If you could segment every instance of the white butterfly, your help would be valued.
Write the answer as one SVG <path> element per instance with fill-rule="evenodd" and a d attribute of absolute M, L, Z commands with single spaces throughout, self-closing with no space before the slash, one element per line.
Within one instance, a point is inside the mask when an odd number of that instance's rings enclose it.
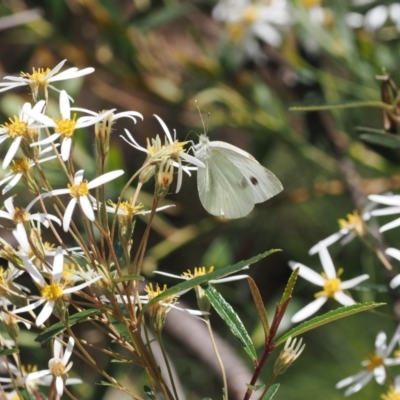
<path fill-rule="evenodd" d="M 251 212 L 255 204 L 263 202 L 274 196 L 283 190 L 282 184 L 272 172 L 260 165 L 252 155 L 233 145 L 220 141 L 209 141 L 208 135 L 200 135 L 199 143 L 194 146 L 194 155 L 205 164 L 205 168 L 198 167 L 197 176 L 197 183 L 200 200 L 203 206 L 210 214 L 231 219 L 243 217 Z"/>

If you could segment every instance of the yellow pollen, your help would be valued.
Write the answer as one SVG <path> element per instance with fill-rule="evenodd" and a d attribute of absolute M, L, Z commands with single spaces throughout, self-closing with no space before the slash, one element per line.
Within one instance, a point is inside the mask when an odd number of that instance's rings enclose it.
<path fill-rule="evenodd" d="M 366 368 L 368 371 L 372 371 L 376 368 L 382 365 L 384 360 L 383 357 L 375 353 L 369 357 L 367 361 L 368 363 L 366 367 Z"/>
<path fill-rule="evenodd" d="M 63 288 L 60 284 L 56 283 L 52 283 L 54 284 L 47 285 L 42 288 L 41 293 L 42 297 L 49 301 L 54 301 L 58 299 L 63 296 L 62 295 Z"/>
<path fill-rule="evenodd" d="M 346 215 L 346 219 L 339 219 L 338 222 L 341 229 L 346 228 L 351 229 L 359 236 L 364 236 L 366 233 L 365 225 L 364 222 L 359 214 L 357 210 L 355 210 L 352 214 L 350 213 Z"/>
<path fill-rule="evenodd" d="M 382 400 L 400 400 L 400 392 L 395 392 L 395 390 L 393 386 L 392 385 L 389 387 L 389 391 L 385 394 L 384 393 L 381 397 Z"/>
<path fill-rule="evenodd" d="M 26 221 L 28 221 L 30 215 L 25 209 L 17 207 L 15 207 L 14 211 L 13 220 L 16 224 L 18 223 L 22 223 Z"/>
<path fill-rule="evenodd" d="M 88 195 L 89 191 L 89 189 L 87 185 L 87 180 L 83 181 L 80 184 L 76 185 L 72 185 L 68 184 L 68 187 L 70 191 L 71 196 L 77 198 Z"/>
<path fill-rule="evenodd" d="M 75 113 L 72 119 L 68 119 L 60 120 L 54 119 L 55 122 L 57 126 L 55 131 L 66 137 L 72 137 L 73 134 L 75 129 L 76 123 L 76 115 Z"/>
<path fill-rule="evenodd" d="M 16 174 L 19 173 L 24 173 L 28 171 L 31 168 L 30 165 L 29 161 L 26 159 L 25 158 L 21 159 L 13 160 L 9 167 L 9 168 L 12 172 Z"/>
<path fill-rule="evenodd" d="M 164 284 L 163 288 L 159 288 L 161 287 L 157 284 L 156 283 L 156 287 L 154 290 L 152 283 L 148 284 L 150 285 L 145 285 L 147 286 L 143 289 L 148 293 L 149 300 L 153 299 L 154 298 L 162 293 L 166 290 L 167 290 L 167 286 L 168 285 Z"/>
<path fill-rule="evenodd" d="M 43 69 L 45 68 L 38 68 L 36 71 L 35 68 L 32 68 L 32 74 L 21 72 L 20 75 L 21 77 L 29 79 L 35 83 L 37 85 L 42 85 L 46 83 L 47 82 L 42 79 L 51 71 L 49 68 Z"/>
<path fill-rule="evenodd" d="M 65 374 L 66 368 L 61 359 L 51 359 L 49 362 L 49 369 L 51 373 L 55 376 L 61 376 Z"/>
<path fill-rule="evenodd" d="M 243 20 L 245 23 L 250 24 L 254 22 L 257 19 L 258 15 L 258 11 L 257 7 L 253 6 L 249 6 L 244 9 L 242 14 Z"/>
<path fill-rule="evenodd" d="M 27 131 L 27 123 L 20 120 L 18 117 L 14 116 L 14 120 L 11 118 L 9 118 L 9 122 L 6 122 L 2 127 L 8 130 L 8 134 L 11 138 L 15 138 L 15 137 L 24 135 Z"/>
<path fill-rule="evenodd" d="M 136 206 L 133 206 L 133 200 L 132 198 L 128 200 L 130 201 L 124 201 L 119 204 L 119 209 L 123 210 L 126 214 L 128 216 L 132 217 L 137 214 L 141 212 L 139 211 L 143 208 L 143 204 L 140 204 Z M 115 209 L 118 205 L 110 200 L 107 202 Z"/>
<path fill-rule="evenodd" d="M 193 273 L 189 270 L 188 271 L 181 274 L 181 276 L 185 277 L 186 278 L 192 278 L 200 276 L 203 276 L 209 273 L 213 272 L 214 268 L 213 266 L 210 266 L 207 271 L 207 268 L 203 266 L 204 267 L 195 267 Z"/>

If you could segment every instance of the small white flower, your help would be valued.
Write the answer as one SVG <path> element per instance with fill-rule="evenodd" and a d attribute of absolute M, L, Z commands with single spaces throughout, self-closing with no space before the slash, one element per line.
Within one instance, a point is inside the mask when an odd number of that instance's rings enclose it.
<path fill-rule="evenodd" d="M 319 250 L 320 247 L 328 247 L 340 239 L 342 239 L 340 244 L 344 245 L 348 243 L 352 240 L 357 236 L 362 237 L 366 235 L 367 231 L 367 227 L 364 221 L 369 221 L 371 217 L 371 210 L 375 207 L 374 203 L 369 203 L 360 217 L 358 211 L 354 211 L 351 215 L 351 213 L 347 214 L 346 219 L 339 219 L 338 223 L 341 229 L 337 232 L 320 241 L 309 250 L 309 254 L 312 255 L 316 254 Z"/>
<path fill-rule="evenodd" d="M 289 265 L 293 270 L 300 267 L 299 274 L 300 276 L 316 285 L 321 286 L 323 290 L 315 294 L 316 299 L 295 314 L 292 318 L 292 322 L 295 323 L 299 322 L 307 318 L 319 310 L 326 301 L 331 297 L 343 305 L 350 305 L 355 304 L 355 301 L 343 291 L 354 287 L 363 281 L 369 278 L 369 275 L 365 274 L 347 281 L 343 281 L 338 277 L 342 274 L 343 270 L 340 268 L 337 274 L 334 265 L 326 247 L 320 246 L 319 249 L 319 255 L 324 272 L 320 274 L 317 273 L 308 267 L 302 264 L 296 262 L 290 261 Z"/>
<path fill-rule="evenodd" d="M 73 363 L 72 362 L 68 363 L 72 353 L 75 341 L 72 337 L 70 337 L 64 354 L 61 359 L 61 354 L 62 344 L 60 339 L 57 336 L 54 341 L 53 354 L 53 358 L 49 360 L 48 367 L 50 368 L 40 371 L 32 372 L 20 380 L 23 384 L 27 382 L 45 377 L 45 376 L 52 375 L 55 380 L 56 391 L 59 396 L 63 396 L 64 386 L 64 378 L 66 378 L 68 372 L 71 368 Z M 73 383 L 81 383 L 77 381 Z"/>
<path fill-rule="evenodd" d="M 385 381 L 386 377 L 386 366 L 400 365 L 400 358 L 388 358 L 392 352 L 400 337 L 399 325 L 389 345 L 386 345 L 386 335 L 383 331 L 377 335 L 375 343 L 375 352 L 366 360 L 361 363 L 364 369 L 363 371 L 342 380 L 336 384 L 336 388 L 339 389 L 351 385 L 345 392 L 345 396 L 348 396 L 359 391 L 374 377 L 377 383 L 382 385 Z"/>
<path fill-rule="evenodd" d="M 197 158 L 186 153 L 183 148 L 186 142 L 178 142 L 174 137 L 174 140 L 168 128 L 162 119 L 156 115 L 153 115 L 156 117 L 163 129 L 165 134 L 165 145 L 162 145 L 159 136 L 152 140 L 152 145 L 148 140 L 148 146 L 145 148 L 139 145 L 128 130 L 124 129 L 128 139 L 121 135 L 120 137 L 130 145 L 136 149 L 146 153 L 149 159 L 150 158 L 156 163 L 160 163 L 166 159 L 173 159 L 173 166 L 178 167 L 178 178 L 176 192 L 179 192 L 182 182 L 182 169 L 190 176 L 189 168 L 182 165 L 182 159 L 188 163 L 203 168 L 205 167 L 204 163 L 197 159 Z"/>
<path fill-rule="evenodd" d="M 104 119 L 115 110 L 110 110 L 104 113 L 91 117 L 84 116 L 77 119 L 75 115 L 71 118 L 71 113 L 70 100 L 65 90 L 60 91 L 59 106 L 62 120 L 53 119 L 43 114 L 33 111 L 27 111 L 27 114 L 42 125 L 39 126 L 44 127 L 54 127 L 55 133 L 44 139 L 30 145 L 34 146 L 52 143 L 60 137 L 62 137 L 61 150 L 61 154 L 63 161 L 67 161 L 70 155 L 72 144 L 72 140 L 75 130 L 93 125 L 97 122 Z M 83 110 L 88 113 L 92 112 L 89 110 Z"/>
<path fill-rule="evenodd" d="M 385 205 L 390 207 L 378 209 L 371 212 L 371 215 L 376 216 L 383 216 L 387 215 L 400 214 L 400 195 L 386 194 L 388 195 L 372 195 L 368 196 L 370 200 L 376 203 Z M 400 218 L 395 219 L 395 220 L 380 227 L 379 231 L 383 232 L 400 226 Z"/>
<path fill-rule="evenodd" d="M 138 112 L 134 111 L 123 111 L 125 112 L 115 113 L 117 114 L 112 114 L 110 119 L 111 119 L 110 123 L 112 124 L 116 121 L 121 118 L 130 118 L 136 125 L 137 121 L 135 117 L 139 118 L 143 120 L 143 115 Z M 87 109 L 77 107 L 73 107 L 72 106 L 71 111 L 77 111 L 87 113 L 91 115 L 91 117 L 89 116 L 84 116 L 80 118 L 80 121 L 83 122 L 86 120 L 90 121 L 94 117 L 99 117 L 104 114 L 102 113 L 97 113 Z"/>
<path fill-rule="evenodd" d="M 82 284 L 77 286 L 65 288 L 61 283 L 64 262 L 63 247 L 58 247 L 55 253 L 51 275 L 51 283 L 47 284 L 45 280 L 31 261 L 26 256 L 21 255 L 25 266 L 35 283 L 39 286 L 41 293 L 40 299 L 33 303 L 13 311 L 14 314 L 20 313 L 32 310 L 45 303 L 43 308 L 37 317 L 35 322 L 37 326 L 40 326 L 49 318 L 53 311 L 56 301 L 60 300 L 64 294 L 74 293 L 90 285 L 101 277 L 97 277 Z"/>
<path fill-rule="evenodd" d="M 4 201 L 4 205 L 7 211 L 0 210 L 0 218 L 4 218 L 10 220 L 14 222 L 16 226 L 16 231 L 19 237 L 22 242 L 26 243 L 28 242 L 27 235 L 24 225 L 25 222 L 30 221 L 36 221 L 42 223 L 47 229 L 49 226 L 49 220 L 54 220 L 57 224 L 61 225 L 61 221 L 57 217 L 50 214 L 42 213 L 30 214 L 29 211 L 34 203 L 29 204 L 27 208 L 25 209 L 13 206 L 13 197 L 10 197 Z"/>
<path fill-rule="evenodd" d="M 19 148 L 22 141 L 27 140 L 31 133 L 31 131 L 37 131 L 38 126 L 34 124 L 34 118 L 30 117 L 29 113 L 32 112 L 38 115 L 43 115 L 42 112 L 46 101 L 41 100 L 32 107 L 30 103 L 24 103 L 18 117 L 14 116 L 14 119 L 10 118 L 9 121 L 0 127 L 0 144 L 9 138 L 13 139 L 13 142 L 9 148 L 2 164 L 3 169 L 7 168 Z"/>
<path fill-rule="evenodd" d="M 199 276 L 203 276 L 214 271 L 214 267 L 207 268 L 205 267 L 196 267 L 192 272 L 189 270 L 181 275 L 177 275 L 161 271 L 153 271 L 153 273 L 181 280 L 188 280 Z M 226 283 L 227 282 L 245 279 L 249 276 L 247 275 L 233 275 L 235 276 L 230 276 L 209 281 L 210 284 Z M 248 269 L 248 266 L 245 266 L 241 269 Z"/>
<path fill-rule="evenodd" d="M 10 172 L 8 172 L 4 178 L 0 182 L 0 186 L 6 183 L 7 184 L 2 191 L 3 195 L 17 185 L 17 184 L 24 175 L 28 174 L 30 169 L 36 165 L 35 162 L 24 157 L 24 158 L 17 160 L 13 160 L 12 164 L 9 168 Z M 48 156 L 50 157 L 43 158 L 38 161 L 39 164 L 52 160 L 56 158 L 56 156 Z M 54 149 L 50 146 L 40 152 L 39 156 L 43 155 L 43 154 L 53 150 Z"/>
<path fill-rule="evenodd" d="M 55 67 L 51 71 L 49 68 L 45 69 L 40 68 L 36 71 L 34 67 L 32 74 L 26 73 L 21 73 L 21 77 L 5 76 L 3 80 L 8 80 L 11 82 L 0 83 L 0 92 L 12 89 L 21 86 L 30 86 L 34 99 L 36 99 L 40 88 L 43 89 L 47 99 L 47 89 L 48 87 L 54 90 L 60 91 L 50 84 L 53 82 L 77 78 L 93 72 L 94 68 L 91 67 L 80 70 L 76 67 L 70 68 L 60 73 L 58 73 L 67 60 L 63 60 Z"/>
<path fill-rule="evenodd" d="M 122 170 L 115 170 L 101 175 L 89 182 L 83 180 L 84 170 L 80 170 L 75 173 L 73 185 L 68 184 L 68 188 L 64 189 L 56 189 L 44 194 L 42 194 L 37 197 L 30 203 L 28 207 L 31 207 L 38 199 L 52 196 L 56 196 L 64 194 L 70 194 L 72 198 L 69 203 L 65 211 L 63 221 L 63 227 L 64 231 L 68 231 L 72 217 L 72 214 L 78 201 L 86 217 L 91 221 L 95 221 L 95 216 L 93 208 L 93 203 L 95 203 L 96 199 L 89 195 L 89 190 L 102 185 L 120 176 L 125 172 Z"/>

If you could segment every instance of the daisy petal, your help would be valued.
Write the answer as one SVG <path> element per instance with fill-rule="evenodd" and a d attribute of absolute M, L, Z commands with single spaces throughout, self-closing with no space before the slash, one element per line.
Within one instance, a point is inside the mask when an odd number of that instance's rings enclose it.
<path fill-rule="evenodd" d="M 322 295 L 299 311 L 292 317 L 291 322 L 295 323 L 299 322 L 307 318 L 317 312 L 327 300 L 327 297 L 323 296 Z"/>

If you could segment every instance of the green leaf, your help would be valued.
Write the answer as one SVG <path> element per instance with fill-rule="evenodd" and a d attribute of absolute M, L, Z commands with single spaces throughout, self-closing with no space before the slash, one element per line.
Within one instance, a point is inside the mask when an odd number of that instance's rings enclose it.
<path fill-rule="evenodd" d="M 367 303 L 359 303 L 349 306 L 344 306 L 328 312 L 303 323 L 286 333 L 275 342 L 277 346 L 285 342 L 289 337 L 293 338 L 308 331 L 324 325 L 334 321 L 354 314 L 372 309 L 387 304 L 383 303 L 365 302 Z"/>
<path fill-rule="evenodd" d="M 145 279 L 143 276 L 135 274 L 131 274 L 129 275 L 124 275 L 113 280 L 114 283 L 124 282 L 126 281 L 135 280 L 144 281 Z"/>
<path fill-rule="evenodd" d="M 112 317 L 108 315 L 107 316 L 108 319 L 112 325 L 120 334 L 127 342 L 132 343 L 132 338 L 126 327 L 123 323 L 118 321 Z"/>
<path fill-rule="evenodd" d="M 67 328 L 63 322 L 58 322 L 45 330 L 38 335 L 35 339 L 36 342 L 40 342 L 44 345 L 51 339 L 59 334 Z M 68 321 L 68 325 L 70 327 L 83 320 L 85 320 L 92 316 L 101 312 L 101 310 L 97 309 L 88 309 L 69 316 Z"/>
<path fill-rule="evenodd" d="M 400 137 L 397 136 L 389 133 L 384 132 L 386 133 L 380 132 L 382 133 L 366 133 L 360 134 L 360 138 L 366 142 L 386 147 L 393 148 L 395 149 L 400 148 Z"/>
<path fill-rule="evenodd" d="M 187 280 L 172 287 L 166 290 L 143 306 L 140 314 L 142 315 L 148 308 L 162 300 L 179 292 L 195 287 L 195 286 L 204 284 L 212 280 L 215 280 L 231 274 L 240 270 L 244 268 L 245 266 L 253 264 L 270 255 L 278 251 L 282 251 L 279 249 L 273 249 L 253 257 L 247 260 L 242 261 L 233 265 L 222 268 L 210 273 Z"/>
<path fill-rule="evenodd" d="M 252 294 L 254 303 L 256 307 L 260 320 L 264 330 L 265 336 L 266 337 L 268 336 L 270 329 L 267 312 L 264 305 L 264 301 L 263 300 L 256 284 L 254 280 L 250 277 L 247 278 L 249 285 Z"/>
<path fill-rule="evenodd" d="M 260 400 L 269 400 L 273 399 L 273 398 L 277 392 L 280 386 L 280 384 L 274 384 L 274 386 L 273 384 L 261 398 L 260 396 Z"/>
<path fill-rule="evenodd" d="M 242 322 L 234 310 L 231 306 L 212 285 L 208 285 L 208 287 L 203 289 L 206 295 L 213 307 L 224 321 L 227 325 L 235 337 L 236 336 L 238 338 L 247 354 L 249 355 L 252 361 L 256 361 L 257 358 L 255 349 L 253 344 L 248 333 L 245 328 Z"/>
<path fill-rule="evenodd" d="M 384 102 L 378 101 L 360 101 L 362 102 L 339 103 L 335 104 L 316 105 L 300 106 L 290 107 L 288 111 L 308 112 L 309 111 L 320 111 L 327 110 L 342 109 L 357 108 L 368 107 L 385 109 L 391 112 L 392 107 Z"/>
<path fill-rule="evenodd" d="M 19 353 L 19 350 L 14 348 L 15 349 L 1 349 L 0 352 L 0 357 L 7 356 L 12 354 L 16 354 Z"/>
<path fill-rule="evenodd" d="M 99 380 L 101 381 L 96 381 L 95 384 L 98 385 L 105 386 L 109 386 L 119 389 L 119 387 L 118 386 L 107 381 Z"/>
<path fill-rule="evenodd" d="M 281 308 L 291 296 L 297 279 L 299 272 L 300 268 L 296 268 L 291 274 L 286 286 L 279 305 L 280 305 Z"/>

